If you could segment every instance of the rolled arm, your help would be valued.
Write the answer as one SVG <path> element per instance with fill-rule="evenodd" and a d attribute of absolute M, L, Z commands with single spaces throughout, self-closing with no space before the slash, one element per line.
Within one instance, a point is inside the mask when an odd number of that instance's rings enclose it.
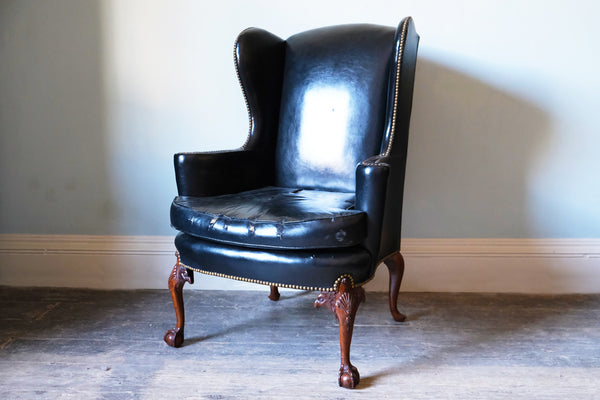
<path fill-rule="evenodd" d="M 272 179 L 272 168 L 268 165 L 269 157 L 265 157 L 262 152 L 250 150 L 235 150 L 231 151 L 198 153 L 179 153 L 174 155 L 175 174 L 179 196 L 211 196 L 238 192 L 268 185 Z"/>
<path fill-rule="evenodd" d="M 367 236 L 364 243 L 365 247 L 370 251 L 374 259 L 378 259 L 383 222 L 389 176 L 391 168 L 386 157 L 379 155 L 370 158 L 359 164 L 356 169 L 356 201 L 355 208 L 366 212 L 367 216 Z"/>

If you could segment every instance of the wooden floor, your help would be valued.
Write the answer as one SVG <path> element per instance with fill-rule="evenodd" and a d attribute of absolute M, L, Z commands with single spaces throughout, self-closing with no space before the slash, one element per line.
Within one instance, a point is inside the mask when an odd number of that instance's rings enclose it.
<path fill-rule="evenodd" d="M 184 291 L 187 318 L 186 341 L 182 349 L 169 348 L 161 339 L 166 330 L 174 326 L 174 314 L 169 293 L 165 291 L 101 291 L 62 289 L 20 289 L 0 287 L 0 399 L 353 399 L 600 399 L 600 296 L 547 296 L 401 293 L 402 309 L 410 315 L 407 323 L 394 323 L 387 310 L 384 294 L 367 292 L 367 300 L 358 311 L 352 348 L 352 360 L 361 373 L 361 385 L 353 391 L 337 387 L 339 348 L 336 320 L 328 310 L 312 308 L 316 293 L 284 292 L 279 303 L 267 300 L 268 288 L 263 292 Z"/>

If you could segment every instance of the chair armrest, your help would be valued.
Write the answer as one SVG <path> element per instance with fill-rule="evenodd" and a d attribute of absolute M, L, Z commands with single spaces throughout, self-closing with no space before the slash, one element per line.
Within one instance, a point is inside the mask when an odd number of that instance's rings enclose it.
<path fill-rule="evenodd" d="M 355 208 L 367 213 L 367 235 L 364 244 L 376 261 L 378 256 L 382 230 L 388 183 L 391 168 L 386 156 L 378 155 L 365 160 L 356 167 L 356 199 Z"/>
<path fill-rule="evenodd" d="M 175 174 L 179 196 L 209 196 L 239 192 L 268 185 L 272 180 L 273 168 L 269 168 L 268 159 L 262 152 L 250 150 L 234 150 L 232 151 L 196 153 L 179 153 L 174 155 Z"/>

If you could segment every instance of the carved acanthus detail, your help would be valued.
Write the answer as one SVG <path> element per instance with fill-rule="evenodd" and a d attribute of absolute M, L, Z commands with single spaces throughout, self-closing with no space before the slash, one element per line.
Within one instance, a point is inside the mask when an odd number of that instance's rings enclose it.
<path fill-rule="evenodd" d="M 318 295 L 318 296 L 314 304 L 315 308 L 325 307 L 329 308 L 335 315 L 335 303 L 336 293 L 334 292 L 323 292 Z"/>
<path fill-rule="evenodd" d="M 355 288 L 352 296 L 349 292 L 340 293 L 337 297 L 335 303 L 335 307 L 337 310 L 336 314 L 338 318 L 343 315 L 344 316 L 343 320 L 338 321 L 348 325 L 354 323 L 354 319 L 358 305 L 361 302 L 365 300 L 364 290 L 361 288 Z"/>

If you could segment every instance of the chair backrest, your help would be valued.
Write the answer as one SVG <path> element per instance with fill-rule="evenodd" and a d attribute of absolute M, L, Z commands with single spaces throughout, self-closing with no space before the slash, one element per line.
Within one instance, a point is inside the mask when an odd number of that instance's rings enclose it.
<path fill-rule="evenodd" d="M 311 188 L 351 192 L 355 190 L 356 165 L 377 154 L 384 163 L 390 166 L 381 232 L 369 232 L 369 236 L 381 234 L 379 257 L 385 257 L 400 248 L 403 191 L 412 100 L 419 37 L 411 17 L 405 17 L 396 28 L 371 25 L 346 25 L 317 29 L 301 33 L 284 40 L 262 29 L 250 28 L 239 34 L 234 47 L 235 65 L 249 115 L 249 134 L 242 149 L 250 152 L 263 165 L 257 178 L 264 185 Z"/>
<path fill-rule="evenodd" d="M 385 129 L 390 75 L 395 49 L 395 29 L 376 25 L 361 24 L 357 25 L 343 25 L 310 30 L 290 37 L 286 41 L 278 131 L 275 153 L 275 182 L 277 186 L 311 188 L 346 191 L 355 191 L 355 169 L 357 164 L 380 152 Z"/>
<path fill-rule="evenodd" d="M 292 187 L 318 188 L 332 190 L 355 191 L 355 165 L 371 156 L 380 154 L 386 157 L 386 162 L 394 166 L 390 180 L 394 182 L 392 191 L 388 191 L 386 208 L 393 205 L 393 218 L 388 220 L 396 227 L 394 237 L 399 235 L 403 186 L 415 69 L 419 36 L 416 32 L 412 18 L 406 16 L 395 30 L 389 27 L 361 24 L 328 27 L 303 32 L 284 40 L 262 29 L 249 27 L 239 35 L 234 46 L 235 66 L 249 113 L 249 131 L 247 140 L 241 149 L 257 152 L 264 167 L 261 179 L 265 184 Z"/>

